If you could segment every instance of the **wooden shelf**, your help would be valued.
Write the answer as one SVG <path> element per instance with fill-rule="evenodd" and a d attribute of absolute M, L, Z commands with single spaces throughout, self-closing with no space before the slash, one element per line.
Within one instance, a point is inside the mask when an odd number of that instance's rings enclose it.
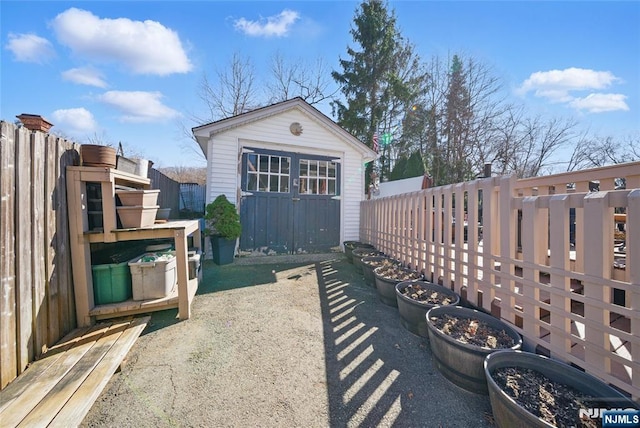
<path fill-rule="evenodd" d="M 110 234 L 115 236 L 117 241 L 126 241 L 146 239 L 169 238 L 173 238 L 175 231 L 182 230 L 188 235 L 195 233 L 199 228 L 198 220 L 180 220 L 178 221 L 171 221 L 164 223 L 160 223 L 144 228 L 113 229 Z M 97 231 L 88 231 L 84 233 L 90 243 L 96 243 L 105 242 L 105 233 Z"/>
<path fill-rule="evenodd" d="M 71 246 L 74 286 L 78 327 L 92 325 L 96 319 L 110 318 L 173 308 L 178 308 L 180 320 L 190 318 L 190 307 L 198 286 L 198 278 L 188 280 L 188 252 L 187 237 L 193 236 L 193 246 L 201 252 L 202 246 L 198 220 L 169 221 L 142 228 L 117 229 L 117 219 L 115 199 L 115 186 L 118 185 L 147 190 L 150 186 L 150 179 L 110 168 L 100 167 L 85 167 L 69 166 L 67 170 L 67 199 L 69 210 L 70 242 Z M 139 301 L 130 300 L 118 303 L 103 305 L 94 305 L 90 244 L 153 239 L 174 239 L 176 258 L 177 288 L 171 295 L 158 299 Z M 87 185 L 88 182 L 101 184 L 102 197 L 103 231 L 88 231 Z"/>
<path fill-rule="evenodd" d="M 178 287 L 176 287 L 172 293 L 162 298 L 137 301 L 130 299 L 126 301 L 117 303 L 98 305 L 89 311 L 89 315 L 99 319 L 112 318 L 116 313 L 117 317 L 142 313 L 158 310 L 163 310 L 175 308 L 179 308 L 179 304 Z M 191 302 L 197 291 L 198 285 L 198 278 L 189 279 L 189 300 Z"/>

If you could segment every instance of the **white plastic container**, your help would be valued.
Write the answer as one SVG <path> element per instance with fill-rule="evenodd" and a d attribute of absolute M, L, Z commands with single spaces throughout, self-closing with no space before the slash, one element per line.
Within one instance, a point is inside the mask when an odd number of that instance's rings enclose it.
<path fill-rule="evenodd" d="M 133 300 L 140 300 L 157 299 L 165 297 L 173 292 L 177 285 L 177 265 L 175 255 L 170 253 L 146 253 L 141 256 L 133 260 L 128 263 L 131 271 L 132 283 Z"/>
<path fill-rule="evenodd" d="M 145 159 L 135 159 L 134 162 L 136 163 L 135 170 L 135 174 L 146 178 L 148 176 L 149 160 Z"/>
<path fill-rule="evenodd" d="M 188 254 L 189 277 L 190 280 L 195 278 L 199 276 L 201 254 L 194 251 L 189 251 Z"/>

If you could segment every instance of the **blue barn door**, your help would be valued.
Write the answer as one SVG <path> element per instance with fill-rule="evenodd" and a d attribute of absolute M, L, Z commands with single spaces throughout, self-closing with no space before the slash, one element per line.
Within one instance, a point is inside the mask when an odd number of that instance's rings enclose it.
<path fill-rule="evenodd" d="M 243 229 L 240 244 L 240 251 L 264 254 L 285 254 L 325 252 L 339 245 L 340 233 L 340 164 L 334 159 L 322 156 L 314 156 L 260 149 L 246 149 L 242 159 L 242 196 L 240 206 L 240 212 Z"/>

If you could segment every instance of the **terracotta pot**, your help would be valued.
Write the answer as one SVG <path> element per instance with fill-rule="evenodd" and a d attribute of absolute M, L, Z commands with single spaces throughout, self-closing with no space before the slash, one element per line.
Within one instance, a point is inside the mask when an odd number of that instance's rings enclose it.
<path fill-rule="evenodd" d="M 116 168 L 116 150 L 112 147 L 97 145 L 84 144 L 79 148 L 83 166 L 103 167 Z"/>

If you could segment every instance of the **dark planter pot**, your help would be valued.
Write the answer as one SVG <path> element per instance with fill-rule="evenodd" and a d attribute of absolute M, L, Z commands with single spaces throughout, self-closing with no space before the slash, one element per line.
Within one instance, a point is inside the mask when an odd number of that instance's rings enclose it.
<path fill-rule="evenodd" d="M 353 263 L 355 268 L 358 273 L 363 274 L 363 270 L 362 259 L 363 257 L 384 256 L 384 253 L 381 252 L 374 249 L 368 248 L 363 248 L 359 247 L 353 249 L 352 254 Z"/>
<path fill-rule="evenodd" d="M 493 377 L 495 370 L 506 367 L 527 368 L 541 373 L 550 379 L 570 387 L 580 392 L 597 398 L 598 403 L 594 403 L 591 407 L 596 408 L 623 409 L 636 409 L 640 408 L 637 404 L 597 378 L 579 370 L 567 364 L 539 355 L 520 351 L 502 350 L 491 354 L 486 357 L 483 365 L 488 387 L 488 391 L 495 423 L 499 428 L 524 427 L 550 427 L 555 426 L 543 420 L 526 410 L 497 385 Z M 603 407 L 602 403 L 607 403 Z"/>
<path fill-rule="evenodd" d="M 357 241 L 344 241 L 345 253 L 347 260 L 349 263 L 353 263 L 353 258 L 352 251 L 356 248 L 363 248 L 374 249 L 376 248 L 372 245 L 368 244 Z"/>
<path fill-rule="evenodd" d="M 214 263 L 221 265 L 229 264 L 233 263 L 235 253 L 236 239 L 228 239 L 218 236 L 210 236 L 210 240 L 212 249 L 212 254 Z"/>
<path fill-rule="evenodd" d="M 403 278 L 395 279 L 384 276 L 379 273 L 384 267 L 380 267 L 375 269 L 374 268 L 375 283 L 379 298 L 384 304 L 395 307 L 398 307 L 395 288 L 397 284 L 407 280 Z M 415 273 L 415 278 L 416 280 L 420 279 L 421 275 L 414 271 L 407 269 L 402 269 L 407 273 Z"/>
<path fill-rule="evenodd" d="M 428 331 L 426 319 L 426 314 L 431 308 L 441 305 L 421 302 L 403 294 L 403 292 L 408 286 L 417 284 L 431 291 L 436 291 L 443 294 L 451 299 L 450 305 L 455 306 L 459 304 L 460 298 L 455 292 L 442 286 L 424 281 L 404 281 L 397 284 L 395 288 L 398 307 L 402 325 L 411 332 L 422 337 L 428 337 Z"/>
<path fill-rule="evenodd" d="M 372 287 L 375 287 L 375 276 L 373 271 L 377 267 L 371 263 L 379 262 L 385 260 L 393 261 L 389 257 L 385 256 L 372 256 L 370 257 L 364 257 L 359 260 L 362 266 L 364 279 L 366 284 Z"/>
<path fill-rule="evenodd" d="M 490 349 L 463 343 L 440 331 L 434 324 L 431 318 L 447 314 L 454 317 L 479 320 L 498 330 L 503 330 L 514 340 L 515 344 L 510 349 L 514 350 L 522 348 L 522 340 L 518 332 L 508 324 L 486 313 L 459 306 L 439 306 L 429 310 L 426 315 L 429 339 L 433 360 L 437 368 L 448 380 L 466 390 L 480 394 L 488 394 L 487 382 L 484 370 L 484 360 L 488 355 L 505 348 Z"/>

